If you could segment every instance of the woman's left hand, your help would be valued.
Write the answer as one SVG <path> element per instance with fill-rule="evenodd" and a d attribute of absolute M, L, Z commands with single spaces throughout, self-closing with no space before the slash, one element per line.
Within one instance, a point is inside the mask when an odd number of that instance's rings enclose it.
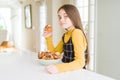
<path fill-rule="evenodd" d="M 50 65 L 46 67 L 46 71 L 51 74 L 59 73 L 58 72 L 58 70 L 56 66 L 54 65 Z"/>

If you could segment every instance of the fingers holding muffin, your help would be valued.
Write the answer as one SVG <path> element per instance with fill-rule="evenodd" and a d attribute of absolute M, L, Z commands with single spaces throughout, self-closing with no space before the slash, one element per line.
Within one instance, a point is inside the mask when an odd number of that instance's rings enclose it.
<path fill-rule="evenodd" d="M 51 36 L 52 34 L 52 26 L 50 25 L 46 25 L 44 29 L 44 31 L 43 35 L 45 38 Z"/>

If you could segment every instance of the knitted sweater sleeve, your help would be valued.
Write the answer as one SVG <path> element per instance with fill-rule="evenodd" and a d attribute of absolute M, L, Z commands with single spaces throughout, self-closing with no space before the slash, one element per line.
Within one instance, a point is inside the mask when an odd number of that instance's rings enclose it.
<path fill-rule="evenodd" d="M 47 49 L 52 52 L 58 52 L 62 53 L 63 51 L 63 41 L 61 40 L 56 47 L 54 47 L 52 39 L 52 36 L 48 37 L 46 39 L 47 46 Z"/>

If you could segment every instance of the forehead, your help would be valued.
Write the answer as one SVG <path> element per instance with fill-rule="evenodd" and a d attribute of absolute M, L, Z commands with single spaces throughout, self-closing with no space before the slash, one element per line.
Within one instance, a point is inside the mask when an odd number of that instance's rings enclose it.
<path fill-rule="evenodd" d="M 60 9 L 58 12 L 58 15 L 61 15 L 66 14 L 66 13 L 64 9 Z"/>

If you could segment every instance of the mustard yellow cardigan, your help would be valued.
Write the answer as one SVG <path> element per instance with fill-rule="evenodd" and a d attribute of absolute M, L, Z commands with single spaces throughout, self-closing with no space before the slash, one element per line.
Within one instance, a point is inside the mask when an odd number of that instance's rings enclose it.
<path fill-rule="evenodd" d="M 69 39 L 71 35 L 72 37 L 72 41 L 74 46 L 74 50 L 75 56 L 74 58 L 75 60 L 69 63 L 67 63 L 55 64 L 55 65 L 58 69 L 59 72 L 63 72 L 68 71 L 80 69 L 84 67 L 85 63 L 84 51 L 86 50 L 87 45 L 85 37 L 80 29 L 75 29 L 72 33 L 72 30 L 67 31 L 65 34 L 64 40 L 66 43 Z M 47 47 L 49 51 L 56 52 L 61 52 L 62 54 L 63 50 L 63 42 L 61 38 L 61 40 L 55 48 L 52 41 L 52 36 L 50 36 L 46 38 Z"/>

